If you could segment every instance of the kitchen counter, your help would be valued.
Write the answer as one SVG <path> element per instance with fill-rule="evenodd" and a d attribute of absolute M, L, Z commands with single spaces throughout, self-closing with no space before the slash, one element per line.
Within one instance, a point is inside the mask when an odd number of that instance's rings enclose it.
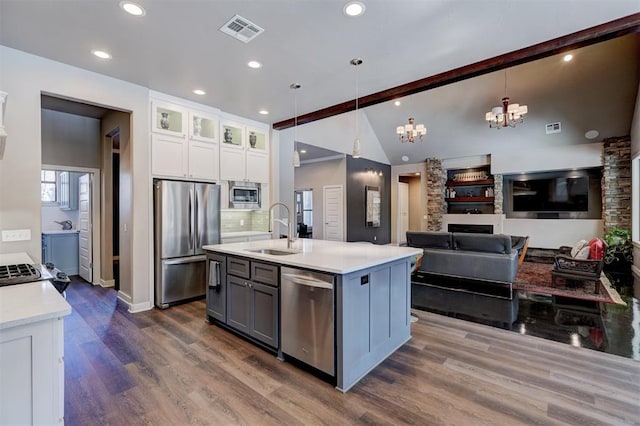
<path fill-rule="evenodd" d="M 50 319 L 65 316 L 71 314 L 71 307 L 49 281 L 38 281 L 29 283 L 12 285 L 0 287 L 0 330 Z"/>
<path fill-rule="evenodd" d="M 271 240 L 254 241 L 203 246 L 204 250 L 268 261 L 289 266 L 305 268 L 338 274 L 346 274 L 385 263 L 421 254 L 423 250 L 409 247 L 399 247 L 395 246 L 308 239 L 299 239 L 294 242 L 291 249 L 287 249 L 286 239 L 275 239 Z M 275 255 L 265 254 L 248 251 L 249 250 L 267 248 L 285 251 L 291 250 L 293 254 L 287 255 Z"/>
<path fill-rule="evenodd" d="M 71 307 L 49 281 L 37 281 L 0 287 L 0 370 L 0 393 L 3 399 L 0 415 L 0 424 L 62 424 L 64 413 L 64 356 L 63 317 L 71 313 Z M 0 254 L 0 265 L 23 263 L 33 264 L 33 260 L 25 253 Z"/>
<path fill-rule="evenodd" d="M 220 234 L 221 238 L 233 238 L 240 237 L 265 236 L 269 236 L 273 233 L 266 231 L 237 231 L 233 232 L 224 232 Z"/>
<path fill-rule="evenodd" d="M 286 310 L 274 308 L 275 303 L 285 306 L 302 303 L 313 303 L 315 299 L 303 301 L 294 292 L 286 292 L 279 288 L 286 281 L 280 267 L 287 267 L 287 278 L 309 269 L 333 275 L 333 285 L 320 287 L 331 292 L 335 325 L 322 328 L 326 321 L 311 321 L 319 327 L 317 336 L 333 333 L 334 348 L 328 352 L 334 354 L 333 375 L 322 369 L 335 379 L 336 389 L 344 393 L 411 338 L 410 308 L 411 304 L 411 257 L 423 251 L 415 248 L 306 239 L 298 239 L 289 250 L 285 239 L 203 246 L 209 260 L 221 268 L 220 281 L 213 285 L 209 283 L 207 297 L 208 320 L 245 332 L 244 322 L 248 318 L 248 329 L 278 329 L 269 319 L 276 317 L 279 325 L 306 320 L 298 317 L 284 317 Z M 290 355 L 282 345 L 287 328 L 281 327 L 283 336 L 270 345 L 277 348 L 279 358 L 286 360 Z M 251 280 L 265 279 L 258 274 L 275 270 L 276 279 L 273 273 L 266 274 L 277 289 L 268 291 L 267 287 Z M 284 255 L 250 252 L 256 249 L 274 249 L 293 253 Z M 299 347 L 303 352 L 310 353 L 310 359 L 316 359 L 317 352 L 306 347 Z M 289 336 L 288 342 L 304 345 L 297 337 Z M 248 308 L 237 302 L 249 300 Z M 293 285 L 309 286 L 302 280 Z M 263 301 L 278 301 L 264 306 Z M 259 314 L 251 313 L 251 309 L 258 310 Z M 209 277 L 217 276 L 208 272 Z"/>
<path fill-rule="evenodd" d="M 42 234 L 47 235 L 69 234 L 74 233 L 79 233 L 79 230 L 77 229 L 73 229 L 69 230 L 50 230 L 42 231 Z"/>

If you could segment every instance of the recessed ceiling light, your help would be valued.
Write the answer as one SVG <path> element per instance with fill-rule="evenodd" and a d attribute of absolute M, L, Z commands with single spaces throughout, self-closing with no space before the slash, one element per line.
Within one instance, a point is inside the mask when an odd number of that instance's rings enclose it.
<path fill-rule="evenodd" d="M 98 50 L 92 50 L 92 54 L 93 54 L 97 57 L 103 59 L 111 59 L 112 56 L 107 52 L 106 51 Z"/>
<path fill-rule="evenodd" d="M 248 62 L 247 66 L 248 65 L 251 68 L 257 69 L 262 67 L 262 64 L 260 62 L 252 60 L 253 61 Z"/>
<path fill-rule="evenodd" d="M 396 106 L 400 106 L 401 105 L 401 101 L 397 100 L 394 102 L 395 107 Z"/>
<path fill-rule="evenodd" d="M 401 158 L 403 162 L 405 162 L 409 161 L 409 157 L 405 155 L 404 154 Z"/>
<path fill-rule="evenodd" d="M 420 176 L 420 172 L 416 172 L 415 174 L 416 176 Z"/>
<path fill-rule="evenodd" d="M 144 16 L 146 13 L 145 9 L 143 8 L 139 5 L 135 3 L 127 1 L 121 1 L 120 3 L 120 7 L 125 11 L 130 14 L 136 16 Z"/>
<path fill-rule="evenodd" d="M 590 130 L 585 133 L 585 138 L 590 139 L 594 139 L 598 137 L 600 132 L 594 129 L 592 130 Z"/>
<path fill-rule="evenodd" d="M 569 62 L 573 59 L 573 55 L 571 54 L 565 54 L 563 58 L 564 62 Z"/>
<path fill-rule="evenodd" d="M 268 115 L 269 113 L 269 111 L 267 110 L 263 109 L 259 111 L 259 114 L 264 115 Z"/>
<path fill-rule="evenodd" d="M 345 5 L 343 9 L 344 14 L 348 16 L 355 17 L 364 14 L 365 10 L 365 6 L 362 2 L 356 1 L 352 1 L 345 4 Z"/>
<path fill-rule="evenodd" d="M 302 154 L 305 154 L 307 151 L 303 149 L 302 148 L 299 152 Z"/>
<path fill-rule="evenodd" d="M 199 89 L 194 89 L 193 92 L 194 94 L 199 95 L 201 96 L 206 94 L 207 93 L 203 90 Z"/>

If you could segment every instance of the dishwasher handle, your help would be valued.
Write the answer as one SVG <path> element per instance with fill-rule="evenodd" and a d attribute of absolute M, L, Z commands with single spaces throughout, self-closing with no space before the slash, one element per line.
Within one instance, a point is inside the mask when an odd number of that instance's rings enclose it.
<path fill-rule="evenodd" d="M 319 280 L 306 276 L 294 274 L 283 274 L 283 277 L 293 283 L 303 285 L 310 287 L 329 289 L 333 289 L 333 284 L 325 281 Z"/>

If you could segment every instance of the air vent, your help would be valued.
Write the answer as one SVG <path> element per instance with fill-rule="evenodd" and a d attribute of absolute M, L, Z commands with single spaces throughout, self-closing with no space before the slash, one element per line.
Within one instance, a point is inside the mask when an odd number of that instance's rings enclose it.
<path fill-rule="evenodd" d="M 561 133 L 561 123 L 559 122 L 555 123 L 552 123 L 546 124 L 545 128 L 546 130 L 546 134 L 547 134 Z"/>
<path fill-rule="evenodd" d="M 247 43 L 256 37 L 265 30 L 248 20 L 238 15 L 236 15 L 222 26 L 219 30 L 245 43 Z"/>

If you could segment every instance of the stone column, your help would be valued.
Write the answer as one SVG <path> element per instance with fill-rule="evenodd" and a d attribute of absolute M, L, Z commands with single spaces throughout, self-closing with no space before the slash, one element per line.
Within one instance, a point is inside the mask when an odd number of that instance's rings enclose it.
<path fill-rule="evenodd" d="M 503 175 L 497 174 L 492 177 L 494 177 L 494 214 L 504 214 L 503 205 Z"/>
<path fill-rule="evenodd" d="M 603 219 L 604 230 L 605 234 L 612 228 L 616 226 L 624 229 L 631 230 L 631 200 L 632 190 L 631 167 L 631 145 L 630 136 L 625 136 L 605 139 L 603 142 L 603 163 L 604 167 L 602 181 L 602 197 Z"/>
<path fill-rule="evenodd" d="M 445 183 L 443 177 L 442 163 L 440 158 L 428 158 L 426 161 L 426 167 L 427 187 L 426 191 L 427 205 L 427 231 L 441 231 L 442 223 L 442 216 L 445 211 L 444 192 L 444 187 Z"/>

